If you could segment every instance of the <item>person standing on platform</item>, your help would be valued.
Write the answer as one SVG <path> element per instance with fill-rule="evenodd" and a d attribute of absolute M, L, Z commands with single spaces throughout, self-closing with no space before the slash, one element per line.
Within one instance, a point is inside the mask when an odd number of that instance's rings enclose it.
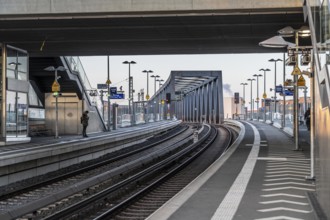
<path fill-rule="evenodd" d="M 310 108 L 308 108 L 305 113 L 304 115 L 305 121 L 308 131 L 310 130 Z"/>
<path fill-rule="evenodd" d="M 86 131 L 88 125 L 89 117 L 88 115 L 89 111 L 84 111 L 81 117 L 81 123 L 83 126 L 83 133 L 82 131 L 83 137 L 88 137 Z"/>

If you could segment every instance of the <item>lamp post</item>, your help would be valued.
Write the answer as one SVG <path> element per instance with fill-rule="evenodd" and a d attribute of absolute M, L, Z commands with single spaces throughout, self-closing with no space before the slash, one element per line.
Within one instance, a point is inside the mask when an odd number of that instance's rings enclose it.
<path fill-rule="evenodd" d="M 158 83 L 160 89 L 161 84 L 162 86 L 161 82 L 165 81 L 162 79 L 158 79 L 156 80 Z"/>
<path fill-rule="evenodd" d="M 286 73 L 285 62 L 286 58 L 285 57 L 285 53 L 283 53 L 283 62 L 284 60 L 283 65 L 283 87 L 282 91 L 283 97 L 283 108 L 282 112 L 283 111 L 281 119 L 282 119 L 282 128 L 284 129 L 286 122 L 285 118 L 286 112 L 286 108 L 285 104 L 286 100 L 285 88 L 284 87 L 286 79 Z"/>
<path fill-rule="evenodd" d="M 132 80 L 130 74 L 131 67 L 130 69 L 131 64 L 136 64 L 136 62 L 134 61 L 124 61 L 123 64 L 127 64 L 129 65 L 128 80 L 128 85 L 129 89 L 128 94 L 129 92 L 128 96 L 129 100 L 128 105 L 128 112 L 130 116 L 132 112 L 131 111 L 132 95 L 133 97 L 132 91 L 133 93 L 132 84 Z"/>
<path fill-rule="evenodd" d="M 269 62 L 273 62 L 275 63 L 274 74 L 274 112 L 276 115 L 277 110 L 276 97 L 277 99 L 276 94 L 276 82 L 277 72 L 276 63 L 280 61 L 284 61 L 283 60 L 278 58 L 279 59 L 270 59 Z"/>
<path fill-rule="evenodd" d="M 67 70 L 62 66 L 59 66 L 55 68 L 54 66 L 50 66 L 46 68 L 43 70 L 50 71 L 55 71 L 55 80 L 52 87 L 53 92 L 57 92 L 57 94 L 55 96 L 55 137 L 56 139 L 59 138 L 58 131 L 58 94 L 59 96 L 58 92 L 60 91 L 60 87 L 58 83 L 58 79 L 61 77 L 58 77 L 57 72 L 58 71 L 63 71 Z M 53 86 L 56 85 L 57 85 L 57 87 Z"/>
<path fill-rule="evenodd" d="M 156 79 L 160 77 L 159 75 L 151 75 L 150 77 L 154 78 L 154 94 L 156 94 Z"/>
<path fill-rule="evenodd" d="M 161 106 L 162 108 L 161 102 L 161 98 L 158 99 L 158 100 L 160 104 L 161 105 L 158 105 L 160 117 L 161 120 Z M 156 81 L 158 82 L 159 88 L 159 90 L 162 84 L 161 82 L 165 81 L 162 79 L 157 79 Z"/>
<path fill-rule="evenodd" d="M 257 120 L 259 120 L 259 77 L 263 77 L 262 76 L 261 74 L 254 74 L 253 76 L 257 78 L 257 96 L 256 100 L 257 106 Z"/>
<path fill-rule="evenodd" d="M 153 73 L 153 71 L 151 70 L 144 70 L 141 72 L 147 73 L 147 92 L 146 96 L 147 104 L 146 115 L 147 115 L 145 119 L 147 123 L 148 121 L 149 123 L 149 106 L 148 101 L 150 97 L 149 92 L 149 73 Z"/>
<path fill-rule="evenodd" d="M 245 110 L 245 86 L 249 84 L 247 83 L 241 83 L 240 85 L 244 86 L 243 87 L 243 104 L 244 112 Z M 245 116 L 246 116 L 246 112 L 245 111 Z"/>
<path fill-rule="evenodd" d="M 151 75 L 150 77 L 154 78 L 154 97 L 155 95 L 156 93 L 156 79 L 160 77 L 159 75 Z M 154 104 L 154 117 L 156 121 L 156 104 Z M 155 96 L 154 98 L 154 101 L 156 101 L 156 97 Z"/>
<path fill-rule="evenodd" d="M 298 76 L 300 71 L 298 67 L 299 37 L 299 36 L 304 37 L 310 36 L 310 32 L 309 28 L 304 26 L 297 30 L 293 29 L 292 27 L 288 26 L 278 31 L 278 32 L 280 36 L 277 36 L 277 39 L 281 39 L 278 41 L 272 41 L 275 37 L 271 38 L 259 43 L 260 46 L 269 47 L 281 48 L 282 47 L 288 47 L 295 48 L 295 68 L 292 75 L 294 75 L 294 130 L 295 146 L 295 150 L 299 150 L 299 134 L 298 111 L 298 89 L 297 82 Z M 288 42 L 287 42 L 282 38 L 284 37 L 295 37 L 295 44 Z M 315 139 L 314 138 L 314 135 L 312 131 L 311 134 L 311 140 Z M 315 145 L 311 144 L 311 152 L 314 150 L 314 146 Z M 313 114 L 311 114 L 311 118 L 313 122 Z M 312 166 L 311 170 L 313 170 L 313 162 L 310 163 L 312 163 L 311 168 Z M 311 161 L 313 161 L 313 157 L 311 157 Z M 312 111 L 313 113 L 313 108 Z M 312 130 L 313 131 L 313 127 Z"/>
<path fill-rule="evenodd" d="M 251 111 L 251 120 L 253 120 L 253 109 L 252 105 L 253 107 L 252 94 L 252 81 L 255 81 L 255 79 L 251 78 L 253 79 L 246 79 L 251 82 L 251 96 L 250 94 L 251 98 L 250 96 Z"/>
<path fill-rule="evenodd" d="M 267 68 L 265 69 L 263 68 L 258 71 L 263 71 L 264 73 L 264 94 L 263 92 L 264 106 L 266 103 L 265 99 L 267 98 L 266 89 L 266 72 L 271 70 Z M 264 123 L 266 120 L 266 106 L 263 107 L 265 107 L 264 116 Z"/>
<path fill-rule="evenodd" d="M 279 34 L 284 37 L 290 37 L 294 36 L 295 38 L 295 54 L 294 52 L 295 60 L 295 65 L 294 69 L 292 73 L 294 80 L 294 128 L 295 146 L 295 150 L 299 150 L 299 125 L 298 104 L 298 84 L 297 86 L 298 79 L 298 75 L 302 75 L 298 65 L 299 42 L 299 36 L 304 37 L 310 36 L 310 31 L 308 27 L 304 26 L 297 30 L 296 30 L 289 26 L 282 29 L 278 31 Z M 311 138 L 315 138 L 312 135 Z"/>
<path fill-rule="evenodd" d="M 110 96 L 110 83 L 111 85 L 110 76 L 110 58 L 111 57 L 107 56 L 107 80 L 106 82 L 108 90 L 107 92 L 108 92 L 108 120 L 107 127 L 108 131 L 111 131 L 110 125 L 111 121 L 111 111 L 110 107 L 111 109 Z"/>
<path fill-rule="evenodd" d="M 153 73 L 153 71 L 151 70 L 144 70 L 141 72 L 146 73 L 147 73 L 147 91 L 146 98 L 148 101 L 150 97 L 149 94 L 149 73 Z"/>

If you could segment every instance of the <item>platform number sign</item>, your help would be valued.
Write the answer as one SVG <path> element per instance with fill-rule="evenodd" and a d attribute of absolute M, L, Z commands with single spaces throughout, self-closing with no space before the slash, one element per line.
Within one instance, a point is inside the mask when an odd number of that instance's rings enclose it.
<path fill-rule="evenodd" d="M 239 104 L 239 93 L 237 92 L 235 93 L 234 94 L 234 102 L 235 104 Z"/>

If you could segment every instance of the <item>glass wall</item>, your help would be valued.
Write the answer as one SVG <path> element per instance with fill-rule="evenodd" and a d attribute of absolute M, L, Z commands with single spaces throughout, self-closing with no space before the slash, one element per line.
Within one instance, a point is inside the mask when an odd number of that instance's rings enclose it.
<path fill-rule="evenodd" d="M 2 77 L 4 73 L 2 72 L 4 72 L 3 57 L 3 53 L 2 44 L 0 44 L 0 114 L 2 111 L 2 93 L 3 87 L 2 78 L 4 77 Z M 0 137 L 3 137 L 2 119 L 0 116 Z"/>
<path fill-rule="evenodd" d="M 6 78 L 5 82 L 1 84 L 1 88 L 6 88 L 5 92 L 0 94 L 5 95 L 4 100 L 6 101 L 1 103 L 1 109 L 2 115 L 1 122 L 3 123 L 1 129 L 1 135 L 6 141 L 11 141 L 24 140 L 21 138 L 26 138 L 28 134 L 28 89 L 29 91 L 28 82 L 28 56 L 26 52 L 17 48 L 6 45 L 5 48 L 3 44 L 2 51 L 2 59 L 0 59 L 5 64 L 1 67 L 5 70 L 1 72 L 7 77 L 1 77 L 1 79 Z"/>
<path fill-rule="evenodd" d="M 11 78 L 19 80 L 27 80 L 27 73 L 28 61 L 27 54 L 16 50 L 10 47 L 7 47 L 7 78 Z"/>
<path fill-rule="evenodd" d="M 330 62 L 330 5 L 329 0 L 310 0 L 309 3 L 311 6 L 314 24 L 317 45 L 319 52 L 318 56 L 320 64 L 319 66 L 322 67 L 326 64 L 329 68 Z"/>
<path fill-rule="evenodd" d="M 28 94 L 19 92 L 7 91 L 6 117 L 6 128 L 7 136 L 13 137 L 26 136 L 27 134 L 27 119 L 28 121 L 27 112 L 27 105 L 28 107 L 27 99 L 27 95 Z"/>

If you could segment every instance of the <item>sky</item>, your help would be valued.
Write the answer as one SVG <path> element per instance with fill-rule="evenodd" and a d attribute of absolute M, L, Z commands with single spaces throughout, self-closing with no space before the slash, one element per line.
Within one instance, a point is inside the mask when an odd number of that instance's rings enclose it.
<path fill-rule="evenodd" d="M 277 59 L 283 59 L 283 53 L 264 53 L 262 54 L 223 54 L 201 55 L 159 55 L 137 56 L 110 56 L 110 74 L 111 86 L 117 87 L 121 86 L 127 95 L 128 91 L 128 64 L 121 64 L 125 61 L 135 61 L 137 64 L 131 64 L 131 75 L 133 78 L 133 88 L 136 92 L 133 100 L 137 100 L 137 92 L 144 88 L 146 96 L 147 84 L 147 74 L 142 72 L 144 70 L 151 70 L 154 72 L 149 74 L 149 94 L 151 97 L 154 93 L 154 78 L 150 78 L 150 75 L 159 75 L 162 80 L 166 81 L 171 71 L 178 70 L 221 70 L 222 72 L 224 91 L 224 97 L 233 97 L 235 92 L 239 92 L 240 96 L 243 97 L 243 87 L 240 83 L 249 83 L 245 88 L 245 94 L 246 104 L 250 101 L 251 85 L 247 78 L 253 78 L 253 74 L 260 74 L 264 75 L 263 71 L 258 70 L 262 68 L 268 68 L 272 71 L 266 72 L 266 91 L 268 99 L 275 94 L 268 89 L 274 87 L 274 73 L 275 66 L 274 62 L 267 61 L 272 58 Z M 107 79 L 107 56 L 91 56 L 89 57 L 80 57 L 82 64 L 92 86 L 96 88 L 98 84 L 104 84 Z M 283 80 L 283 62 L 277 62 L 277 84 L 282 84 Z M 262 98 L 264 86 L 264 77 L 259 77 L 259 98 Z M 252 87 L 252 96 L 255 100 L 257 91 L 257 83 L 253 80 Z M 286 78 L 292 79 L 291 73 L 294 67 L 286 66 Z M 301 71 L 307 70 L 308 66 L 300 66 Z M 309 81 L 305 75 L 307 87 L 309 85 Z M 119 105 L 124 101 L 115 100 Z M 158 90 L 158 81 L 156 84 Z"/>

